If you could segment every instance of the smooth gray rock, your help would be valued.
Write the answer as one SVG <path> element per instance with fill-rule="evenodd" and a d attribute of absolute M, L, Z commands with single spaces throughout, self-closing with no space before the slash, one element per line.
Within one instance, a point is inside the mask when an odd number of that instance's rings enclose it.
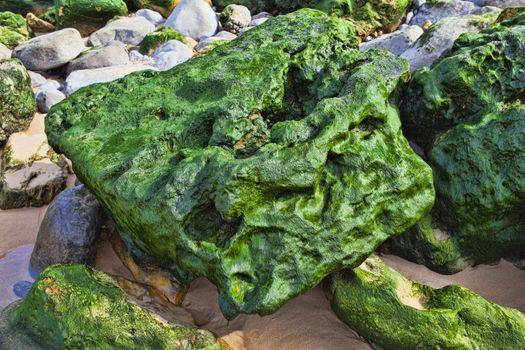
<path fill-rule="evenodd" d="M 151 56 L 141 54 L 138 50 L 133 50 L 129 52 L 129 60 L 133 63 L 137 63 L 149 65 L 154 63 L 154 61 Z"/>
<path fill-rule="evenodd" d="M 214 35 L 213 37 L 223 38 L 228 40 L 232 40 L 236 38 L 238 36 L 230 32 L 226 31 L 220 31 L 220 32 Z"/>
<path fill-rule="evenodd" d="M 4 45 L 0 43 L 0 60 L 3 60 L 11 58 L 12 50 L 11 50 Z"/>
<path fill-rule="evenodd" d="M 155 25 L 144 17 L 140 16 L 121 18 L 108 23 L 106 26 L 91 34 L 89 38 L 88 44 L 95 47 L 105 45 L 112 41 L 118 41 L 125 44 L 138 45 L 147 34 L 155 30 Z"/>
<path fill-rule="evenodd" d="M 149 21 L 156 26 L 158 26 L 162 24 L 165 20 L 163 16 L 158 12 L 148 9 L 141 9 L 136 12 L 136 16 L 140 16 L 145 18 Z"/>
<path fill-rule="evenodd" d="M 14 49 L 13 53 L 13 57 L 17 57 L 21 60 L 28 70 L 39 71 L 44 71 L 62 66 L 78 56 L 85 48 L 84 43 L 78 31 L 72 28 L 67 28 L 55 32 L 36 37 L 28 41 L 21 44 Z"/>
<path fill-rule="evenodd" d="M 42 85 L 47 83 L 47 79 L 42 75 L 36 72 L 33 72 L 28 70 L 28 73 L 30 77 L 31 81 L 31 85 L 33 89 L 39 88 Z"/>
<path fill-rule="evenodd" d="M 261 12 L 257 14 L 253 16 L 252 15 L 252 20 L 256 20 L 262 18 L 268 18 L 268 19 L 273 17 L 270 13 L 266 12 Z"/>
<path fill-rule="evenodd" d="M 231 4 L 224 8 L 222 13 L 220 15 L 220 20 L 223 29 L 232 33 L 238 34 L 240 30 L 244 28 L 249 26 L 251 21 L 251 15 L 249 10 L 246 6 Z"/>
<path fill-rule="evenodd" d="M 72 72 L 67 78 L 65 84 L 65 94 L 68 96 L 79 89 L 83 87 L 97 83 L 109 82 L 123 77 L 131 73 L 148 69 L 157 70 L 157 69 L 151 66 L 138 64 L 131 64 L 127 65 L 106 67 L 102 68 L 79 70 Z"/>
<path fill-rule="evenodd" d="M 173 27 L 184 36 L 189 36 L 196 40 L 206 37 L 213 36 L 216 32 L 219 24 L 217 16 L 213 9 L 209 5 L 206 0 L 182 0 L 165 22 L 165 24 Z"/>
<path fill-rule="evenodd" d="M 269 18 L 264 17 L 262 18 L 255 19 L 251 21 L 249 26 L 254 27 L 259 25 L 267 21 Z"/>
<path fill-rule="evenodd" d="M 60 102 L 67 97 L 60 91 L 56 89 L 45 88 L 41 90 L 36 94 L 36 100 L 38 108 L 42 113 L 47 113 L 52 106 Z"/>
<path fill-rule="evenodd" d="M 69 63 L 67 68 L 68 74 L 76 70 L 101 68 L 104 67 L 127 64 L 129 60 L 128 52 L 125 44 L 118 41 L 111 41 L 105 45 L 94 48 L 85 52 Z"/>
<path fill-rule="evenodd" d="M 177 40 L 170 40 L 158 48 L 152 56 L 155 62 L 154 66 L 160 70 L 163 71 L 173 68 L 175 66 L 192 58 L 193 53 L 189 47 Z"/>
<path fill-rule="evenodd" d="M 397 55 L 400 55 L 408 49 L 424 32 L 422 28 L 416 25 L 411 25 L 403 28 L 395 32 L 381 36 L 377 38 L 367 42 L 361 45 L 361 49 L 366 50 L 375 48 L 380 49 L 385 49 Z"/>
<path fill-rule="evenodd" d="M 35 270 L 40 271 L 53 264 L 75 263 L 82 264 L 93 264 L 96 254 L 96 243 L 104 220 L 104 211 L 96 199 L 85 186 L 81 185 L 66 190 L 59 194 L 50 205 L 41 224 L 33 252 L 31 256 L 30 263 Z"/>
<path fill-rule="evenodd" d="M 409 24 L 421 26 L 428 20 L 434 23 L 443 18 L 461 16 L 473 14 L 480 14 L 482 9 L 471 1 L 453 0 L 439 0 L 434 2 L 428 2 L 422 5 L 412 19 Z"/>

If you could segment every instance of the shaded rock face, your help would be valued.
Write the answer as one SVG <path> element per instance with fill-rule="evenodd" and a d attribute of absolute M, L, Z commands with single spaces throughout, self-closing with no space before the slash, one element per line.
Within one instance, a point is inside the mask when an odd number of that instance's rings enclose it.
<path fill-rule="evenodd" d="M 30 30 L 25 20 L 21 15 L 7 11 L 5 12 L 0 12 L 0 43 L 11 49 L 23 42 L 29 39 L 31 35 Z"/>
<path fill-rule="evenodd" d="M 0 147 L 4 144 L 12 133 L 24 130 L 29 126 L 32 117 L 36 109 L 36 104 L 30 78 L 25 68 L 19 60 L 15 59 L 0 61 Z"/>
<path fill-rule="evenodd" d="M 525 152 L 525 107 L 521 101 L 525 88 L 525 52 L 522 47 L 525 36 L 525 15 L 523 14 L 477 34 L 464 34 L 455 43 L 450 53 L 430 68 L 417 71 L 401 105 L 405 134 L 425 149 L 428 162 L 433 169 L 437 198 L 432 214 L 406 234 L 394 240 L 394 249 L 405 256 L 438 271 L 451 273 L 459 271 L 469 265 L 497 261 L 502 257 L 519 258 L 525 253 Z"/>
<path fill-rule="evenodd" d="M 41 224 L 30 262 L 32 267 L 40 272 L 50 265 L 55 264 L 75 263 L 82 264 L 92 264 L 96 254 L 96 241 L 100 233 L 103 220 L 103 210 L 94 196 L 82 185 L 81 185 L 64 191 L 57 196 L 49 207 Z"/>
<path fill-rule="evenodd" d="M 408 280 L 373 255 L 364 262 L 359 268 L 338 272 L 330 276 L 326 288 L 334 311 L 349 326 L 371 342 L 382 349 L 394 350 L 413 349 L 511 349 L 525 341 L 525 316 L 515 309 L 503 307 L 490 302 L 469 290 L 459 286 L 450 285 L 440 289 L 434 289 Z"/>
<path fill-rule="evenodd" d="M 39 277 L 24 300 L 13 304 L 0 313 L 0 349 L 69 349 L 73 348 L 134 349 L 203 349 L 218 350 L 222 348 L 210 332 L 165 321 L 161 316 L 150 312 L 137 305 L 138 301 L 133 300 L 123 292 L 118 282 L 122 282 L 123 287 L 131 287 L 136 291 L 142 287 L 125 280 L 113 278 L 102 272 L 80 265 L 55 265 L 45 270 Z"/>
<path fill-rule="evenodd" d="M 128 11 L 126 4 L 123 0 L 55 0 L 55 15 L 56 25 L 58 29 L 69 27 L 75 28 L 84 36 L 89 35 L 106 24 L 111 19 L 116 16 L 123 16 L 127 15 Z"/>
<path fill-rule="evenodd" d="M 329 273 L 347 266 L 356 266 L 387 238 L 413 225 L 432 205 L 434 197 L 430 169 L 411 149 L 401 133 L 397 110 L 389 101 L 397 84 L 407 77 L 408 63 L 385 51 L 358 51 L 352 27 L 343 21 L 314 10 L 307 9 L 272 19 L 203 56 L 177 66 L 166 72 L 135 73 L 116 82 L 81 90 L 52 109 L 46 120 L 46 130 L 55 149 L 67 155 L 81 180 L 111 212 L 131 248 L 148 254 L 184 281 L 205 275 L 219 288 L 221 309 L 230 319 L 240 312 L 266 314 L 273 312 L 289 299 L 316 285 Z"/>

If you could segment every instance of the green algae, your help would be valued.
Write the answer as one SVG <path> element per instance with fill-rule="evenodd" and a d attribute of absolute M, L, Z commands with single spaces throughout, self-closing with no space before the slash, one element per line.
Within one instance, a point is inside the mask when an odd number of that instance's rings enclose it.
<path fill-rule="evenodd" d="M 5 12 L 0 12 L 0 43 L 12 49 L 21 43 L 30 39 L 31 35 L 31 31 L 26 22 L 25 18 L 18 14 L 7 11 Z"/>
<path fill-rule="evenodd" d="M 0 313 L 0 348 L 8 350 L 13 349 L 127 349 L 195 349 L 220 350 L 221 348 L 211 333 L 190 327 L 170 324 L 160 321 L 148 312 L 135 304 L 109 275 L 82 265 L 55 265 L 46 269 L 36 281 L 25 299 L 10 306 Z"/>
<path fill-rule="evenodd" d="M 405 135 L 425 149 L 427 161 L 433 169 L 436 192 L 436 204 L 429 218 L 392 242 L 393 251 L 440 272 L 454 273 L 470 265 L 495 262 L 504 257 L 518 259 L 525 255 L 525 224 L 523 220 L 525 205 L 525 108 L 522 97 L 525 91 L 525 52 L 522 45 L 525 40 L 525 13 L 476 34 L 463 34 L 455 43 L 450 53 L 432 66 L 416 72 L 405 95 L 401 108 Z M 435 239 L 437 229 L 445 233 L 444 239 Z"/>
<path fill-rule="evenodd" d="M 398 84 L 408 78 L 408 62 L 385 51 L 359 52 L 352 25 L 314 10 L 304 9 L 291 14 L 274 18 L 202 56 L 163 72 L 140 72 L 111 83 L 94 85 L 80 90 L 53 108 L 46 118 L 46 130 L 51 145 L 72 160 L 75 172 L 114 217 L 131 249 L 148 255 L 185 282 L 204 275 L 218 287 L 221 309 L 229 319 L 241 312 L 265 314 L 274 312 L 285 302 L 319 283 L 327 274 L 348 266 L 357 266 L 383 241 L 415 224 L 431 207 L 434 197 L 430 168 L 412 151 L 403 136 L 395 103 L 390 101 Z"/>
<path fill-rule="evenodd" d="M 170 26 L 161 26 L 156 30 L 146 35 L 139 45 L 139 52 L 143 54 L 151 55 L 163 44 L 171 40 L 177 40 L 186 43 L 186 38 L 172 27 Z"/>
<path fill-rule="evenodd" d="M 378 257 L 373 255 L 358 268 L 335 273 L 327 280 L 326 287 L 333 309 L 340 318 L 353 329 L 372 343 L 377 348 L 388 350 L 423 349 L 513 349 L 525 342 L 525 316 L 517 310 L 500 306 L 490 302 L 471 291 L 460 286 L 450 285 L 440 289 L 435 289 L 408 280 L 391 268 L 385 265 Z"/>

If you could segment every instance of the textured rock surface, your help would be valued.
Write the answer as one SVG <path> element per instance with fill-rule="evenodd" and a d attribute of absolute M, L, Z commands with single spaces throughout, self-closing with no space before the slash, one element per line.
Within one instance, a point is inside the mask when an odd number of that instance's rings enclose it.
<path fill-rule="evenodd" d="M 119 41 L 125 44 L 138 45 L 144 38 L 147 34 L 155 30 L 155 25 L 142 16 L 135 16 L 137 17 L 122 18 L 112 21 L 104 27 L 90 35 L 89 44 L 93 46 L 99 46 L 104 45 L 112 41 Z"/>
<path fill-rule="evenodd" d="M 0 43 L 6 46 L 11 49 L 30 38 L 30 31 L 25 20 L 21 15 L 7 11 L 5 12 L 0 12 Z"/>
<path fill-rule="evenodd" d="M 30 262 L 32 267 L 39 272 L 51 265 L 75 263 L 80 264 L 92 264 L 96 254 L 96 241 L 99 236 L 104 217 L 102 207 L 85 186 L 81 185 L 64 191 L 56 197 L 47 210 L 40 227 L 34 249 L 32 253 Z"/>
<path fill-rule="evenodd" d="M 0 146 L 2 146 L 10 135 L 15 132 L 21 131 L 27 128 L 36 109 L 35 97 L 32 90 L 30 78 L 26 70 L 19 60 L 12 59 L 0 62 Z"/>
<path fill-rule="evenodd" d="M 136 7 L 143 9 L 150 9 L 161 13 L 164 17 L 168 17 L 179 2 L 179 0 L 133 0 Z"/>
<path fill-rule="evenodd" d="M 360 267 L 335 273 L 329 278 L 327 290 L 334 310 L 342 320 L 364 337 L 382 349 L 394 350 L 417 349 L 512 349 L 525 341 L 525 316 L 517 310 L 503 307 L 490 302 L 471 291 L 459 286 L 452 285 L 439 289 L 435 289 L 409 281 L 394 270 L 386 265 L 376 256 L 371 256 Z"/>
<path fill-rule="evenodd" d="M 425 149 L 428 162 L 433 167 L 437 196 L 432 215 L 395 241 L 399 252 L 411 259 L 442 272 L 455 272 L 471 264 L 496 261 L 502 257 L 522 257 L 525 251 L 525 224 L 523 220 L 525 197 L 525 108 L 520 98 L 525 90 L 525 52 L 522 47 L 525 36 L 525 13 L 478 34 L 465 34 L 458 39 L 449 54 L 430 69 L 424 69 L 416 73 L 401 104 L 405 134 Z"/>
<path fill-rule="evenodd" d="M 188 46 L 177 40 L 171 40 L 164 44 L 153 54 L 153 58 L 155 62 L 154 66 L 160 70 L 163 71 L 170 69 L 177 65 L 186 61 L 192 58 L 193 52 Z"/>
<path fill-rule="evenodd" d="M 239 312 L 267 314 L 273 312 L 286 301 L 312 287 L 331 271 L 359 264 L 385 239 L 414 224 L 430 207 L 433 201 L 431 170 L 415 155 L 402 135 L 396 109 L 389 102 L 396 85 L 407 77 L 408 63 L 385 51 L 358 51 L 352 27 L 343 21 L 314 10 L 303 10 L 274 18 L 203 56 L 161 73 L 153 72 L 136 73 L 117 82 L 86 89 L 73 95 L 52 110 L 46 119 L 46 130 L 54 147 L 72 160 L 76 173 L 113 215 L 129 244 L 151 255 L 185 281 L 201 276 L 207 276 L 219 288 L 221 308 L 227 317 L 233 317 Z"/>
<path fill-rule="evenodd" d="M 442 18 L 481 14 L 481 8 L 471 1 L 453 0 L 438 0 L 436 1 L 430 1 L 424 4 L 419 8 L 417 13 L 410 22 L 410 24 L 422 26 L 426 20 L 435 23 Z"/>
<path fill-rule="evenodd" d="M 143 54 L 151 55 L 162 45 L 167 42 L 171 40 L 178 40 L 182 42 L 182 43 L 186 43 L 185 37 L 177 31 L 171 26 L 162 26 L 155 31 L 146 35 L 139 45 L 139 52 Z"/>
<path fill-rule="evenodd" d="M 203 37 L 208 37 L 213 35 L 216 33 L 218 26 L 218 21 L 217 16 L 207 1 L 203 0 L 182 0 L 165 22 L 166 26 L 171 26 L 176 30 L 185 36 L 188 36 L 198 40 Z"/>
<path fill-rule="evenodd" d="M 36 95 L 36 100 L 38 108 L 42 113 L 47 113 L 52 106 L 58 103 L 66 98 L 63 92 L 56 89 L 46 88 L 40 90 Z"/>
<path fill-rule="evenodd" d="M 386 34 L 375 39 L 365 43 L 361 45 L 361 49 L 367 50 L 375 48 L 376 49 L 385 49 L 393 53 L 393 54 L 400 55 L 408 49 L 423 33 L 423 29 L 420 27 L 415 25 L 411 25 L 390 34 Z"/>
<path fill-rule="evenodd" d="M 59 67 L 64 65 L 79 55 L 85 47 L 80 34 L 76 29 L 71 28 L 67 28 L 55 32 L 36 37 L 16 47 L 13 52 L 13 57 L 19 58 L 29 70 L 43 71 Z"/>
<path fill-rule="evenodd" d="M 56 265 L 45 270 L 35 283 L 24 300 L 13 304 L 0 313 L 0 349 L 63 349 L 80 348 L 123 349 L 195 349 L 220 350 L 221 348 L 211 333 L 191 327 L 166 322 L 160 315 L 153 314 L 139 306 L 137 301 L 128 297 L 117 283 L 127 287 L 132 283 L 122 279 L 117 280 L 104 273 L 79 265 Z M 142 287 L 135 285 L 135 290 Z"/>
<path fill-rule="evenodd" d="M 251 16 L 250 12 L 248 8 L 244 6 L 232 4 L 225 7 L 220 15 L 220 21 L 222 25 L 222 28 L 226 30 L 235 34 L 238 34 L 240 30 L 250 25 L 251 20 Z"/>
<path fill-rule="evenodd" d="M 75 28 L 84 36 L 88 35 L 102 27 L 111 19 L 116 16 L 123 16 L 127 15 L 128 11 L 126 4 L 123 0 L 55 0 L 55 15 L 56 25 L 58 29 L 69 27 Z"/>
<path fill-rule="evenodd" d="M 12 50 L 11 50 L 3 44 L 0 43 L 0 60 L 5 60 L 11 58 Z"/>
<path fill-rule="evenodd" d="M 103 46 L 97 47 L 83 53 L 78 57 L 69 63 L 67 67 L 68 74 L 76 70 L 91 69 L 100 68 L 118 65 L 126 65 L 129 61 L 129 55 L 125 44 L 117 41 L 112 41 Z"/>

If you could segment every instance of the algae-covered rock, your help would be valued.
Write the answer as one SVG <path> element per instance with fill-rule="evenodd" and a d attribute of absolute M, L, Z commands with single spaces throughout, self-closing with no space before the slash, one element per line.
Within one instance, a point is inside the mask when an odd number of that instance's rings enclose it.
<path fill-rule="evenodd" d="M 0 43 L 12 49 L 21 43 L 27 40 L 31 37 L 31 32 L 23 16 L 7 11 L 5 12 L 0 12 Z"/>
<path fill-rule="evenodd" d="M 117 280 L 102 272 L 80 265 L 54 265 L 45 270 L 36 281 L 25 299 L 10 306 L 0 313 L 0 348 L 8 350 L 15 349 L 76 349 L 80 348 L 115 349 L 222 349 L 211 333 L 191 327 L 169 323 L 139 306 L 120 288 Z"/>
<path fill-rule="evenodd" d="M 133 0 L 134 4 L 137 8 L 144 9 L 148 9 L 156 11 L 160 13 L 165 17 L 168 17 L 176 6 L 177 6 L 180 0 Z"/>
<path fill-rule="evenodd" d="M 430 169 L 411 149 L 402 135 L 397 110 L 390 100 L 397 85 L 408 76 L 407 62 L 385 51 L 359 51 L 352 27 L 343 21 L 314 10 L 306 9 L 272 19 L 203 56 L 179 65 L 166 72 L 140 72 L 115 82 L 82 89 L 52 109 L 46 119 L 46 131 L 54 148 L 72 160 L 77 175 L 112 214 L 131 248 L 148 254 L 184 281 L 205 275 L 219 288 L 221 309 L 230 319 L 240 312 L 266 314 L 273 312 L 289 299 L 316 285 L 329 273 L 347 266 L 357 266 L 385 239 L 413 225 L 431 206 L 434 198 Z"/>
<path fill-rule="evenodd" d="M 55 19 L 57 28 L 60 29 L 68 27 L 72 27 L 76 29 L 84 36 L 89 35 L 105 25 L 111 19 L 116 16 L 122 16 L 127 15 L 128 11 L 126 4 L 123 0 L 55 0 Z"/>
<path fill-rule="evenodd" d="M 0 62 L 0 147 L 4 144 L 10 134 L 23 130 L 28 127 L 32 117 L 36 109 L 36 104 L 34 94 L 31 87 L 31 80 L 23 64 L 18 59 L 11 59 Z"/>
<path fill-rule="evenodd" d="M 220 8 L 232 4 L 243 5 L 249 8 L 253 12 L 266 11 L 272 12 L 276 10 L 284 12 L 291 12 L 301 8 L 310 8 L 317 9 L 332 15 L 345 18 L 355 24 L 358 36 L 364 37 L 372 33 L 377 30 L 382 30 L 388 32 L 395 30 L 405 15 L 411 3 L 411 0 L 377 0 L 369 1 L 347 0 L 326 0 L 322 1 L 314 0 L 215 0 L 212 2 Z"/>
<path fill-rule="evenodd" d="M 373 255 L 354 271 L 346 270 L 333 274 L 327 282 L 327 290 L 333 309 L 340 318 L 353 329 L 379 348 L 387 350 L 426 349 L 513 349 L 525 342 L 525 316 L 517 310 L 500 306 L 490 302 L 471 291 L 460 286 L 450 285 L 440 289 L 434 289 L 408 280 L 391 268 L 385 265 L 378 257 Z"/>
<path fill-rule="evenodd" d="M 401 105 L 405 134 L 425 149 L 428 162 L 433 169 L 437 196 L 432 214 L 405 235 L 394 240 L 393 247 L 396 252 L 439 271 L 452 273 L 472 264 L 495 262 L 502 257 L 518 258 L 525 255 L 525 224 L 524 220 L 525 186 L 525 108 L 521 100 L 525 90 L 525 52 L 522 47 L 525 37 L 525 13 L 477 34 L 464 34 L 455 43 L 450 53 L 431 68 L 417 71 Z"/>
<path fill-rule="evenodd" d="M 152 32 L 146 35 L 139 45 L 139 52 L 143 54 L 151 55 L 162 45 L 167 42 L 171 40 L 177 40 L 186 43 L 185 37 L 177 31 L 171 26 L 163 26 Z"/>

